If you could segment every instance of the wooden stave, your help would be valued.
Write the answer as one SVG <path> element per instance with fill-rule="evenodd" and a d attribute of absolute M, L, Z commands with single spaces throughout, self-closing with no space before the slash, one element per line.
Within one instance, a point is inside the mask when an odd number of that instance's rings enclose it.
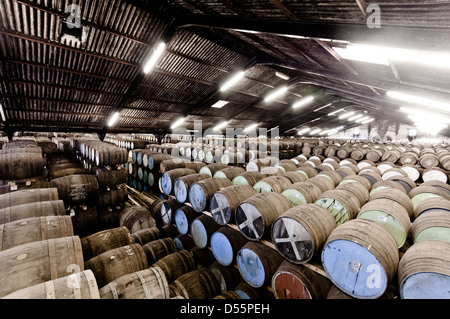
<path fill-rule="evenodd" d="M 2 283 L 0 290 L 0 297 L 5 296 L 17 290 L 51 280 L 66 276 L 74 267 L 80 271 L 84 270 L 82 250 L 79 236 L 71 236 L 34 242 L 22 245 L 0 252 L 0 268 L 4 270 L 0 279 Z"/>

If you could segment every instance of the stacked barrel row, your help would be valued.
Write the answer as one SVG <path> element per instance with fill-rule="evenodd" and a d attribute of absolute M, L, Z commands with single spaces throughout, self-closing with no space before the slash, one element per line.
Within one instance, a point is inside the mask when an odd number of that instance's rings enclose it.
<path fill-rule="evenodd" d="M 238 230 L 247 241 L 238 251 L 248 244 L 253 247 L 236 254 L 236 262 L 243 278 L 251 285 L 262 286 L 268 283 L 282 263 L 287 270 L 319 256 L 329 279 L 342 291 L 355 298 L 377 298 L 386 295 L 388 285 L 397 273 L 399 248 L 404 249 L 410 231 L 412 218 L 412 202 L 417 200 L 410 194 L 418 188 L 405 171 L 388 165 L 378 165 L 368 160 L 357 162 L 351 158 L 343 160 L 331 157 L 327 158 L 319 156 L 301 156 L 288 161 L 282 160 L 275 166 L 279 173 L 268 177 L 262 173 L 268 166 L 257 172 L 241 172 L 236 175 L 219 175 L 220 170 L 211 175 L 189 174 L 171 180 L 170 184 L 174 186 L 173 193 L 178 202 L 189 201 L 190 208 L 198 213 L 209 209 L 210 216 L 220 225 L 235 223 L 233 230 Z M 289 276 L 284 268 L 279 281 L 273 280 L 273 293 L 295 290 L 282 288 Z M 184 229 L 196 229 L 194 220 L 204 215 L 188 218 L 176 209 L 174 218 L 177 223 L 177 214 L 183 216 Z M 245 271 L 246 265 L 253 264 L 259 255 L 264 259 L 259 265 L 264 271 L 255 275 L 254 269 Z M 354 262 L 350 270 L 354 277 L 339 272 L 349 267 L 328 267 L 339 261 L 342 266 Z M 208 233 L 204 233 L 199 237 L 195 230 L 192 236 L 202 238 L 204 244 L 209 242 L 214 253 L 213 234 L 208 240 Z M 359 291 L 353 288 L 350 292 L 349 288 L 361 283 L 368 283 Z M 370 276 L 375 270 L 385 274 L 376 278 Z M 334 249 L 348 252 L 342 256 L 333 254 Z M 279 252 L 274 255 L 266 250 L 272 246 Z M 164 174 L 176 175 L 180 170 L 175 169 Z M 368 191 L 377 192 L 379 197 L 372 198 Z M 238 167 L 226 167 L 223 171 L 234 169 L 236 174 Z M 362 260 L 358 261 L 354 254 L 361 254 Z M 337 236 L 334 241 L 329 239 L 332 233 Z M 375 251 L 367 253 L 364 245 Z M 372 267 L 364 268 L 370 260 Z M 228 260 L 235 254 L 228 252 Z M 401 204 L 388 202 L 402 200 Z M 394 190 L 380 191 L 388 187 Z M 303 271 L 309 272 L 306 267 L 301 267 Z M 360 277 L 358 271 L 365 271 Z M 384 251 L 376 251 L 375 246 Z M 389 199 L 382 197 L 383 192 Z M 161 213 L 167 215 L 167 209 Z M 363 245 L 361 237 L 366 239 Z M 376 280 L 369 284 L 370 279 Z M 246 262 L 252 258 L 252 263 Z"/>
<path fill-rule="evenodd" d="M 39 187 L 45 184 L 44 157 L 43 150 L 34 139 L 17 139 L 4 143 L 2 148 L 0 151 L 0 180 L 1 186 L 0 193 L 10 192 L 18 189 Z"/>
<path fill-rule="evenodd" d="M 450 169 L 450 147 L 446 144 L 408 144 L 402 145 L 396 144 L 366 143 L 357 143 L 333 144 L 329 145 L 323 143 L 308 149 L 303 148 L 304 153 L 312 155 L 335 156 L 341 159 L 351 158 L 357 161 L 365 160 L 369 160 L 375 163 L 390 163 L 398 167 L 406 168 L 410 173 L 410 177 L 416 182 L 424 182 L 438 179 L 447 183 Z"/>

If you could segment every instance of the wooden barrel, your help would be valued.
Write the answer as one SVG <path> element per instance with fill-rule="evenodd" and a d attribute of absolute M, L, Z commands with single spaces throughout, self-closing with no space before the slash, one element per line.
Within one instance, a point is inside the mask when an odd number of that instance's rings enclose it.
<path fill-rule="evenodd" d="M 25 204 L 38 202 L 47 201 L 59 200 L 58 189 L 56 188 L 39 188 L 35 189 L 20 190 L 0 195 L 0 210 L 7 207 L 20 205 Z"/>
<path fill-rule="evenodd" d="M 185 203 L 188 199 L 188 194 L 190 186 L 195 183 L 212 177 L 207 174 L 188 174 L 190 175 L 183 176 L 176 179 L 175 179 L 173 192 L 177 200 L 181 203 Z"/>
<path fill-rule="evenodd" d="M 209 269 L 213 274 L 219 284 L 221 293 L 224 293 L 228 291 L 232 291 L 242 280 L 242 278 L 237 268 L 233 266 L 225 266 L 221 264 L 217 261 L 214 261 L 209 267 Z"/>
<path fill-rule="evenodd" d="M 107 284 L 99 290 L 100 298 L 103 299 L 169 299 L 169 293 L 168 282 L 162 270 L 158 267 L 150 267 L 150 268 L 128 274 L 125 275 Z"/>
<path fill-rule="evenodd" d="M 314 178 L 324 177 L 329 179 L 329 180 L 333 182 L 333 188 L 337 186 L 343 179 L 343 178 L 338 172 L 332 171 L 323 171 L 316 175 Z M 311 182 L 314 179 L 310 179 Z"/>
<path fill-rule="evenodd" d="M 440 163 L 439 158 L 434 154 L 428 153 L 420 156 L 419 161 L 420 165 L 425 168 L 427 168 L 438 167 Z"/>
<path fill-rule="evenodd" d="M 232 180 L 233 185 L 248 185 L 252 186 L 257 182 L 261 180 L 266 177 L 265 175 L 257 171 L 248 171 L 234 177 Z"/>
<path fill-rule="evenodd" d="M 421 173 L 422 169 L 421 168 L 417 166 L 408 165 L 404 165 L 400 167 L 400 168 L 407 173 L 408 177 L 414 182 L 416 182 L 421 177 Z"/>
<path fill-rule="evenodd" d="M 319 187 L 321 193 L 332 190 L 335 188 L 335 183 L 329 178 L 323 175 L 316 175 L 316 176 L 307 180 L 304 184 L 309 185 L 309 184 L 313 184 Z"/>
<path fill-rule="evenodd" d="M 151 227 L 149 228 L 143 229 L 138 231 L 131 234 L 131 237 L 134 243 L 139 243 L 137 244 L 143 245 L 154 240 L 160 239 L 165 237 L 169 237 L 171 236 L 166 236 L 165 231 L 157 227 Z"/>
<path fill-rule="evenodd" d="M 276 164 L 279 160 L 278 158 L 274 157 L 267 157 L 269 158 L 259 159 L 253 160 L 248 163 L 246 167 L 246 171 L 249 172 L 253 171 L 260 172 L 262 168 L 271 166 L 272 165 Z"/>
<path fill-rule="evenodd" d="M 222 169 L 224 169 L 230 167 L 226 164 L 220 163 L 211 163 L 213 164 L 209 164 L 201 168 L 199 172 L 201 174 L 206 174 L 210 177 L 212 178 L 216 172 Z"/>
<path fill-rule="evenodd" d="M 188 234 L 179 234 L 173 239 L 175 243 L 178 250 L 191 250 L 196 247 L 194 242 L 192 238 L 193 237 Z"/>
<path fill-rule="evenodd" d="M 332 285 L 331 281 L 314 271 L 302 265 L 295 265 L 284 260 L 283 262 L 276 271 L 272 278 L 272 288 L 276 299 L 326 299 L 328 292 Z"/>
<path fill-rule="evenodd" d="M 405 193 L 406 193 L 404 188 L 398 183 L 394 181 L 382 181 L 375 183 L 372 187 L 369 194 L 371 195 L 380 190 L 387 189 L 397 189 Z"/>
<path fill-rule="evenodd" d="M 177 251 L 177 247 L 174 239 L 167 237 L 168 238 L 157 239 L 147 243 L 142 246 L 147 257 L 147 264 L 152 265 L 157 261 L 165 256 L 166 256 Z"/>
<path fill-rule="evenodd" d="M 176 280 L 179 277 L 184 274 L 194 270 L 197 268 L 197 265 L 192 254 L 186 250 L 181 250 L 179 251 L 173 252 L 161 258 L 154 263 L 151 267 L 158 267 L 162 270 L 166 277 L 169 284 Z"/>
<path fill-rule="evenodd" d="M 419 217 L 421 214 L 437 210 L 441 210 L 450 212 L 450 201 L 446 199 L 437 197 L 432 197 L 422 201 L 414 210 L 414 219 Z"/>
<path fill-rule="evenodd" d="M 90 269 L 93 271 L 99 287 L 103 287 L 110 282 L 127 274 L 148 268 L 148 265 L 146 255 L 141 245 L 137 244 L 131 244 L 109 250 L 90 259 L 84 262 L 85 269 Z"/>
<path fill-rule="evenodd" d="M 268 192 L 273 192 L 280 193 L 287 188 L 292 185 L 292 182 L 287 177 L 279 176 L 271 176 L 265 178 L 254 184 L 253 188 L 259 193 Z"/>
<path fill-rule="evenodd" d="M 219 300 L 228 299 L 242 299 L 237 292 L 233 291 L 234 290 L 231 290 L 224 292 L 219 295 L 216 296 L 212 299 L 221 299 Z"/>
<path fill-rule="evenodd" d="M 396 202 L 403 206 L 407 211 L 409 216 L 410 216 L 410 219 L 413 219 L 414 212 L 414 208 L 412 202 L 406 194 L 402 191 L 397 189 L 390 188 L 388 189 L 383 189 L 371 194 L 370 199 L 370 201 L 377 199 L 388 199 Z"/>
<path fill-rule="evenodd" d="M 392 235 L 396 241 L 398 248 L 403 246 L 409 234 L 411 228 L 411 224 L 409 214 L 403 206 L 394 201 L 382 199 L 375 199 L 370 201 L 361 208 L 357 218 L 369 219 L 378 223 L 387 229 Z"/>
<path fill-rule="evenodd" d="M 380 181 L 382 181 L 382 179 L 381 175 L 371 170 L 366 169 L 362 169 L 358 174 L 360 176 L 366 178 L 369 182 L 371 186 L 371 187 L 376 183 Z"/>
<path fill-rule="evenodd" d="M 225 266 L 228 266 L 235 262 L 236 257 L 239 250 L 247 243 L 247 239 L 237 230 L 233 228 L 229 227 L 222 227 L 212 234 L 210 239 L 211 247 L 214 256 L 219 263 Z"/>
<path fill-rule="evenodd" d="M 160 169 L 161 173 L 164 173 L 174 169 L 185 168 L 185 165 L 186 161 L 182 159 L 178 158 L 174 158 L 170 159 L 164 160 L 160 163 Z"/>
<path fill-rule="evenodd" d="M 84 271 L 82 250 L 80 240 L 78 236 L 70 236 L 33 242 L 19 246 L 0 252 L 0 268 L 2 271 L 0 274 L 0 297 L 5 296 L 17 290 L 62 277 L 66 276 L 74 270 L 79 271 Z"/>
<path fill-rule="evenodd" d="M 128 228 L 131 233 L 144 229 L 156 226 L 156 221 L 152 216 L 149 210 L 143 207 L 138 206 L 134 205 L 135 206 L 129 206 L 122 209 L 120 215 L 120 226 L 124 226 Z"/>
<path fill-rule="evenodd" d="M 176 199 L 171 198 L 161 204 L 159 215 L 160 214 L 163 225 L 173 224 L 173 216 L 176 210 L 184 206 L 184 205 L 176 200 Z"/>
<path fill-rule="evenodd" d="M 178 230 L 180 234 L 184 235 L 190 233 L 191 229 L 191 224 L 194 219 L 200 216 L 203 213 L 195 211 L 192 207 L 188 206 L 184 206 L 182 207 L 181 207 L 175 211 L 173 219 Z"/>
<path fill-rule="evenodd" d="M 81 174 L 88 174 L 89 172 L 88 170 L 82 167 L 72 167 L 74 168 L 69 168 L 58 170 L 51 170 L 48 175 L 50 180 L 70 175 Z"/>
<path fill-rule="evenodd" d="M 344 178 L 348 176 L 355 175 L 357 174 L 349 167 L 343 166 L 335 170 L 336 173 L 340 174 L 342 178 Z"/>
<path fill-rule="evenodd" d="M 450 294 L 448 288 L 450 284 L 450 243 L 438 240 L 427 240 L 412 245 L 405 253 L 400 260 L 398 268 L 398 280 L 400 288 L 400 297 L 403 299 L 450 299 Z"/>
<path fill-rule="evenodd" d="M 0 155 L 0 176 L 5 180 L 9 179 L 13 180 L 20 179 L 24 179 L 38 176 L 43 175 L 44 171 L 43 156 L 39 153 L 33 153 L 28 152 L 24 153 L 18 153 L 6 154 Z"/>
<path fill-rule="evenodd" d="M 366 155 L 366 159 L 370 160 L 374 162 L 376 162 L 380 161 L 383 154 L 380 150 L 375 149 L 371 149 L 367 151 Z"/>
<path fill-rule="evenodd" d="M 260 242 L 248 242 L 239 250 L 236 261 L 239 271 L 242 277 L 250 286 L 258 288 L 266 284 L 270 284 L 270 281 L 275 272 L 284 260 L 277 251 Z"/>
<path fill-rule="evenodd" d="M 124 183 L 128 182 L 127 181 L 128 174 L 126 169 L 119 167 L 117 169 L 105 168 L 97 168 L 95 171 L 98 181 L 99 186 L 102 187 L 118 185 Z"/>
<path fill-rule="evenodd" d="M 203 214 L 198 217 L 192 221 L 191 226 L 190 232 L 196 246 L 200 248 L 204 248 L 210 245 L 210 241 L 211 235 L 221 227 L 218 223 L 216 223 L 214 219 L 208 215 Z"/>
<path fill-rule="evenodd" d="M 35 217 L 22 219 L 4 224 L 0 224 L 0 251 L 6 250 L 14 247 L 33 242 L 50 239 L 73 236 L 74 235 L 71 217 L 69 216 L 44 216 L 40 217 Z"/>
<path fill-rule="evenodd" d="M 161 187 L 164 193 L 164 194 L 169 195 L 173 193 L 173 189 L 175 180 L 180 177 L 192 174 L 197 174 L 195 173 L 197 172 L 192 169 L 186 168 L 175 168 L 177 169 L 170 170 L 163 173 L 160 180 L 161 182 Z"/>
<path fill-rule="evenodd" d="M 439 240 L 443 241 L 450 242 L 450 212 L 443 210 L 436 210 L 428 212 L 417 217 L 414 221 L 411 226 L 411 236 L 415 243 L 416 243 L 428 240 Z"/>
<path fill-rule="evenodd" d="M 320 252 L 326 240 L 336 226 L 335 220 L 328 210 L 315 204 L 307 204 L 305 205 L 297 206 L 289 209 L 274 221 L 271 230 L 272 242 L 274 243 L 277 250 L 284 258 L 291 262 L 296 264 L 308 262 L 312 258 Z"/>
<path fill-rule="evenodd" d="M 240 174 L 241 174 L 245 173 L 245 169 L 241 167 L 228 167 L 223 169 L 222 169 L 214 173 L 213 178 L 225 178 L 231 180 L 229 181 L 234 180 L 232 179 Z"/>
<path fill-rule="evenodd" d="M 431 180 L 433 181 L 428 181 L 421 184 L 420 186 L 431 186 L 439 188 L 442 190 L 443 190 L 450 194 L 450 185 L 445 182 L 440 181 L 436 180 Z"/>
<path fill-rule="evenodd" d="M 289 162 L 279 163 L 274 166 L 274 167 L 278 168 L 284 172 L 282 173 L 285 173 L 291 171 L 295 172 L 297 169 L 296 164 L 291 161 Z"/>
<path fill-rule="evenodd" d="M 302 173 L 297 171 L 289 171 L 285 173 L 282 176 L 288 178 L 291 182 L 292 184 L 301 182 L 305 182 L 308 179 L 305 174 Z"/>
<path fill-rule="evenodd" d="M 443 170 L 437 167 L 434 167 L 430 168 L 424 169 L 421 175 L 424 182 L 431 181 L 440 181 L 444 183 L 448 183 L 448 171 Z"/>
<path fill-rule="evenodd" d="M 336 188 L 336 190 L 345 190 L 351 193 L 358 199 L 360 206 L 362 206 L 366 203 L 367 203 L 370 197 L 370 194 L 368 190 L 361 184 L 357 182 L 353 182 L 355 183 L 349 183 L 339 184 Z"/>
<path fill-rule="evenodd" d="M 422 185 L 413 189 L 408 195 L 410 198 L 413 205 L 414 209 L 424 200 L 430 198 L 443 198 L 449 200 L 450 200 L 450 194 L 445 190 L 437 187 L 429 186 L 422 186 Z"/>
<path fill-rule="evenodd" d="M 97 206 L 103 207 L 108 206 L 115 206 L 119 205 L 124 202 L 128 199 L 128 190 L 124 183 L 123 184 L 115 186 L 115 187 L 108 190 L 102 190 L 97 194 L 99 194 L 97 202 Z"/>
<path fill-rule="evenodd" d="M 239 204 L 250 197 L 257 193 L 255 189 L 249 185 L 233 185 L 223 188 L 216 192 L 211 196 L 210 205 L 209 211 L 211 212 L 212 216 L 217 223 L 221 225 L 225 225 L 234 220 L 235 212 Z"/>
<path fill-rule="evenodd" d="M 351 193 L 345 190 L 331 190 L 333 191 L 328 191 L 320 195 L 318 199 L 314 203 L 325 208 L 330 212 L 335 219 L 337 227 L 338 226 L 356 217 L 360 207 L 359 200 Z"/>
<path fill-rule="evenodd" d="M 84 270 L 86 271 L 77 272 L 70 275 L 34 285 L 16 291 L 2 298 L 3 299 L 84 299 L 100 299 L 99 291 L 95 277 L 91 270 Z"/>
<path fill-rule="evenodd" d="M 83 251 L 84 260 L 89 260 L 89 259 L 107 251 L 111 249 L 120 247 L 131 244 L 133 243 L 128 228 L 121 226 L 123 227 L 118 227 L 101 231 L 81 238 L 81 242 Z"/>
<path fill-rule="evenodd" d="M 95 175 L 81 174 L 76 174 L 54 179 L 51 182 L 51 186 L 58 189 L 58 194 L 60 199 L 64 200 L 65 203 L 77 205 L 78 204 L 82 204 L 90 202 L 94 202 L 98 199 L 99 186 L 97 178 Z"/>
<path fill-rule="evenodd" d="M 361 176 L 357 175 L 353 175 L 343 178 L 342 181 L 338 184 L 342 184 L 349 183 L 358 182 L 364 186 L 368 191 L 370 190 L 372 186 L 369 180 Z"/>
<path fill-rule="evenodd" d="M 295 206 L 302 205 L 309 203 L 313 203 L 321 195 L 322 191 L 316 184 L 312 183 L 301 182 L 299 183 L 295 183 L 291 185 L 281 193 L 290 201 L 291 206 Z"/>
<path fill-rule="evenodd" d="M 203 267 L 198 269 L 191 271 L 179 277 L 169 286 L 171 297 L 177 296 L 181 296 L 187 299 L 210 299 L 221 293 L 219 284 L 213 274 L 208 268 Z"/>
<path fill-rule="evenodd" d="M 241 203 L 236 210 L 235 219 L 238 226 L 242 234 L 247 238 L 251 240 L 258 240 L 269 234 L 270 228 L 273 222 L 292 206 L 289 201 L 283 194 L 266 192 L 264 193 L 256 194 Z"/>
<path fill-rule="evenodd" d="M 305 175 L 308 179 L 313 177 L 317 175 L 318 173 L 314 168 L 310 167 L 301 167 L 297 169 L 297 172 L 300 172 Z"/>
<path fill-rule="evenodd" d="M 185 164 L 185 168 L 187 169 L 191 169 L 195 171 L 195 173 L 199 173 L 200 169 L 208 164 L 204 163 L 206 162 L 186 162 Z"/>
<path fill-rule="evenodd" d="M 396 175 L 398 176 L 392 176 L 387 179 L 387 181 L 393 181 L 398 183 L 405 189 L 405 193 L 409 194 L 411 190 L 415 188 L 416 186 L 416 185 L 412 179 L 408 177 L 402 176 Z"/>
<path fill-rule="evenodd" d="M 392 149 L 387 151 L 382 155 L 381 160 L 382 162 L 395 163 L 399 160 L 402 154 L 402 153 L 400 150 L 396 149 Z"/>
<path fill-rule="evenodd" d="M 49 201 L 35 202 L 2 208 L 0 208 L 0 224 L 4 224 L 22 219 L 45 216 L 58 216 L 65 215 L 65 211 L 64 202 L 61 200 L 51 200 Z"/>
<path fill-rule="evenodd" d="M 210 199 L 213 194 L 221 189 L 225 187 L 232 186 L 232 184 L 230 180 L 226 178 L 209 178 L 197 182 L 191 185 L 189 189 L 189 201 L 192 206 L 196 211 L 201 212 L 210 207 Z"/>
<path fill-rule="evenodd" d="M 111 166 L 126 163 L 128 159 L 128 152 L 126 148 L 116 147 L 97 147 L 95 150 L 95 162 L 97 166 Z"/>
<path fill-rule="evenodd" d="M 372 299 L 380 297 L 385 291 L 389 283 L 393 278 L 397 272 L 399 256 L 397 245 L 395 240 L 387 229 L 373 220 L 363 219 L 355 219 L 343 224 L 339 226 L 330 234 L 322 252 L 322 264 L 327 275 L 336 286 L 350 296 L 361 299 Z"/>
<path fill-rule="evenodd" d="M 195 262 L 198 266 L 209 267 L 214 261 L 215 263 L 215 258 L 210 248 L 208 247 L 201 248 L 197 246 L 196 246 L 192 248 L 191 247 L 190 252 L 194 258 Z"/>
<path fill-rule="evenodd" d="M 73 228 L 74 230 L 74 234 L 80 236 L 87 236 L 99 231 L 98 226 L 98 214 L 96 206 L 88 205 L 90 206 L 76 206 L 70 209 L 70 215 L 72 219 Z"/>
<path fill-rule="evenodd" d="M 161 171 L 161 163 L 166 160 L 174 158 L 173 157 L 173 156 L 169 154 L 158 153 L 156 154 L 147 155 L 147 164 L 144 155 L 143 160 L 143 165 L 149 169 L 152 170 Z"/>
<path fill-rule="evenodd" d="M 235 291 L 238 296 L 242 299 L 247 300 L 257 299 L 264 300 L 271 300 L 275 299 L 274 295 L 270 290 L 265 287 L 258 287 L 260 288 L 253 287 L 243 280 L 242 282 L 237 285 L 234 291 Z"/>

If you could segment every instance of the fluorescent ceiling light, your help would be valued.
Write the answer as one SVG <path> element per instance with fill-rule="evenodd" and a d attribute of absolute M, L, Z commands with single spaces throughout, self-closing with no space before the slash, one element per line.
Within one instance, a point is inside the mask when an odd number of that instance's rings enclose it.
<path fill-rule="evenodd" d="M 400 110 L 401 111 L 407 114 L 411 118 L 419 118 L 423 120 L 434 121 L 442 123 L 450 123 L 450 119 L 440 114 L 433 113 L 412 108 L 406 107 L 401 107 Z"/>
<path fill-rule="evenodd" d="M 314 135 L 319 133 L 322 131 L 320 130 L 322 129 L 318 128 L 314 130 L 309 133 L 310 135 Z"/>
<path fill-rule="evenodd" d="M 310 128 L 304 128 L 300 130 L 296 133 L 300 135 L 303 134 L 304 134 L 310 131 Z"/>
<path fill-rule="evenodd" d="M 223 121 L 225 122 L 222 122 L 214 127 L 213 130 L 216 131 L 220 130 L 225 127 L 228 123 L 228 121 Z"/>
<path fill-rule="evenodd" d="M 314 110 L 313 112 L 316 112 L 325 108 L 332 105 L 334 103 L 331 103 L 327 104 Z"/>
<path fill-rule="evenodd" d="M 183 123 L 184 123 L 185 119 L 184 117 L 182 118 L 181 118 L 176 121 L 171 125 L 171 129 L 173 129 L 179 126 Z"/>
<path fill-rule="evenodd" d="M 319 135 L 321 135 L 321 136 L 326 134 L 330 132 L 330 130 L 324 130 L 326 131 L 321 131 Z"/>
<path fill-rule="evenodd" d="M 245 73 L 244 71 L 240 71 L 235 74 L 220 87 L 221 92 L 222 91 L 225 91 L 232 87 L 244 77 Z"/>
<path fill-rule="evenodd" d="M 314 100 L 314 96 L 309 96 L 307 97 L 306 97 L 294 103 L 293 106 L 294 109 L 305 105 L 313 101 Z"/>
<path fill-rule="evenodd" d="M 353 60 L 358 61 L 372 63 L 385 65 L 389 65 L 389 63 L 385 56 L 381 54 L 375 49 L 376 47 L 368 45 L 349 44 L 346 48 L 333 47 L 333 50 L 337 52 L 343 59 Z"/>
<path fill-rule="evenodd" d="M 351 111 L 353 112 L 348 112 L 343 114 L 338 117 L 340 119 L 344 119 L 349 117 L 355 114 L 355 112 Z"/>
<path fill-rule="evenodd" d="M 364 121 L 369 119 L 371 117 L 367 116 L 363 116 L 365 117 L 359 118 L 354 122 L 359 123 L 360 123 Z"/>
<path fill-rule="evenodd" d="M 269 102 L 272 101 L 286 93 L 288 91 L 288 87 L 287 86 L 283 86 L 283 87 L 278 88 L 274 90 L 266 96 L 264 100 L 265 102 Z"/>
<path fill-rule="evenodd" d="M 276 76 L 285 80 L 289 80 L 290 78 L 289 76 L 283 73 L 279 72 L 275 72 L 275 74 Z"/>
<path fill-rule="evenodd" d="M 360 123 L 362 124 L 366 124 L 371 122 L 374 121 L 374 118 L 369 118 L 371 119 L 366 120 Z"/>
<path fill-rule="evenodd" d="M 334 47 L 333 48 L 342 58 L 368 62 L 388 65 L 390 60 L 411 63 L 423 64 L 429 66 L 442 68 L 443 67 L 450 68 L 450 54 L 446 52 L 437 52 L 433 51 L 417 50 L 379 46 L 355 44 L 349 44 L 345 49 Z"/>
<path fill-rule="evenodd" d="M 3 122 L 6 122 L 6 119 L 3 108 L 3 106 L 0 102 L 0 112 L 1 118 Z"/>
<path fill-rule="evenodd" d="M 112 116 L 108 122 L 107 126 L 112 126 L 116 124 L 116 123 L 119 118 L 120 113 L 119 112 L 115 112 Z"/>
<path fill-rule="evenodd" d="M 158 62 L 160 58 L 164 52 L 166 45 L 164 42 L 160 42 L 162 43 L 159 43 L 151 56 L 144 66 L 144 73 L 148 73 L 155 67 Z"/>
<path fill-rule="evenodd" d="M 256 123 L 254 124 L 253 124 L 244 129 L 244 132 L 247 132 L 256 128 L 258 124 Z"/>
<path fill-rule="evenodd" d="M 342 109 L 339 109 L 328 114 L 328 116 L 331 116 L 336 114 L 344 110 L 344 108 L 340 108 Z"/>
<path fill-rule="evenodd" d="M 386 95 L 394 99 L 409 103 L 422 105 L 426 107 L 432 108 L 448 112 L 450 109 L 450 104 L 417 96 L 395 91 L 387 91 Z"/>
<path fill-rule="evenodd" d="M 228 101 L 219 100 L 219 101 L 215 103 L 210 107 L 217 108 L 221 108 L 225 105 L 229 103 Z"/>
<path fill-rule="evenodd" d="M 353 121 L 362 117 L 363 117 L 363 114 L 359 114 L 354 116 L 353 116 L 349 118 L 348 117 L 348 121 Z"/>

